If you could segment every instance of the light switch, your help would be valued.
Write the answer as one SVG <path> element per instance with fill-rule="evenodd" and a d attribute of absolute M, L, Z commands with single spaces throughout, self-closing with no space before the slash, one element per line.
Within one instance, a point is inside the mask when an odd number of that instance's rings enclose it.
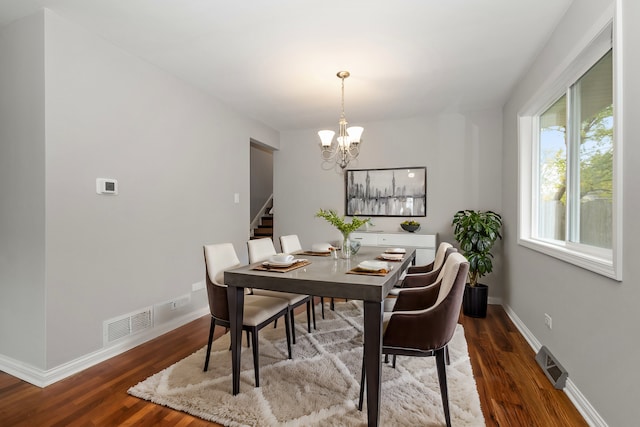
<path fill-rule="evenodd" d="M 240 204 L 240 197 L 239 193 L 235 193 L 234 196 L 234 203 L 238 204 L 239 202 Z"/>

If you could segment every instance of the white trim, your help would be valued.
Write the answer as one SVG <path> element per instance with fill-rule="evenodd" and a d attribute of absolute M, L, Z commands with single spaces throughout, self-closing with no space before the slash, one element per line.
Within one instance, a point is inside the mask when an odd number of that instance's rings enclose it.
<path fill-rule="evenodd" d="M 622 98 L 622 57 L 621 0 L 616 0 L 615 9 L 612 5 L 589 30 L 577 45 L 530 99 L 518 114 L 517 121 L 518 147 L 518 205 L 517 243 L 521 245 L 618 281 L 622 281 L 622 175 L 622 131 L 623 127 Z M 569 85 L 585 72 L 613 45 L 614 125 L 614 156 L 612 240 L 612 248 L 601 253 L 594 253 L 593 248 L 565 243 L 554 244 L 535 238 L 537 223 L 535 219 L 536 212 L 533 192 L 537 184 L 537 177 L 534 150 L 537 115 L 558 99 Z"/>
<path fill-rule="evenodd" d="M 623 122 L 624 115 L 623 106 L 623 47 L 622 0 L 615 0 L 615 14 L 613 24 L 613 63 L 614 89 L 613 93 L 614 99 L 614 139 L 616 146 L 614 151 L 613 200 L 613 228 L 612 241 L 613 255 L 612 266 L 616 273 L 616 280 L 622 280 L 623 216 L 623 131 L 624 127 Z"/>
<path fill-rule="evenodd" d="M 85 355 L 51 369 L 44 370 L 0 354 L 0 370 L 20 379 L 42 388 L 47 386 L 132 349 L 137 346 L 160 336 L 201 317 L 209 313 L 209 308 L 207 306 L 174 319 L 168 322 L 132 336 L 126 337 L 116 344 Z"/>
<path fill-rule="evenodd" d="M 572 381 L 569 377 L 567 379 L 565 386 L 563 390 L 578 411 L 583 417 L 589 426 L 596 427 L 609 427 L 605 421 Z M 530 330 L 526 326 L 509 305 L 503 305 L 505 312 L 525 339 L 536 353 L 539 351 L 542 346 L 540 342 Z"/>

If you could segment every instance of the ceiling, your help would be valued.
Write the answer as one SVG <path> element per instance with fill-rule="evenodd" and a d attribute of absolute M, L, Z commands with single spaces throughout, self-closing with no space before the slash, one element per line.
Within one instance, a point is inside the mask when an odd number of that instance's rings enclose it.
<path fill-rule="evenodd" d="M 35 12 L 44 7 L 100 36 L 115 45 L 210 93 L 229 106 L 278 130 L 336 127 L 340 109 L 340 81 L 336 76 L 337 71 L 345 69 L 352 73 L 345 83 L 345 112 L 350 124 L 439 113 L 502 107 L 514 85 L 534 59 L 573 0 L 320 0 L 312 1 L 288 0 L 0 0 L 0 27 Z"/>

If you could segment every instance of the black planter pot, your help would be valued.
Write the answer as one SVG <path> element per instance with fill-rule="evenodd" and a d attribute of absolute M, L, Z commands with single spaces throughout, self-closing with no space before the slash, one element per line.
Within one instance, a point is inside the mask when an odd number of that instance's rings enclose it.
<path fill-rule="evenodd" d="M 488 285 L 478 284 L 473 287 L 466 283 L 463 298 L 463 312 L 465 316 L 480 318 L 485 318 L 487 313 L 488 293 Z"/>

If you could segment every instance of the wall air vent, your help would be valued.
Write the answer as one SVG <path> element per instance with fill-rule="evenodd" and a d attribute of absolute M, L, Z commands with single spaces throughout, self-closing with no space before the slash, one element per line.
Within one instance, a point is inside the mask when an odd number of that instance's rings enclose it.
<path fill-rule="evenodd" d="M 556 389 L 563 389 L 565 385 L 568 373 L 546 347 L 542 346 L 540 350 L 536 355 L 535 359 L 540 366 L 547 377 L 549 379 Z"/>
<path fill-rule="evenodd" d="M 139 311 L 107 320 L 103 324 L 103 344 L 105 345 L 110 344 L 120 339 L 150 328 L 153 326 L 152 307 L 148 307 Z"/>

